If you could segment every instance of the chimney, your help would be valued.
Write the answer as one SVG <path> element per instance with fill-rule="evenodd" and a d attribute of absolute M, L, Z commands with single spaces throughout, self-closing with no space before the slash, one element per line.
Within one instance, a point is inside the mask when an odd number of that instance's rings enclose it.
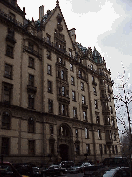
<path fill-rule="evenodd" d="M 77 29 L 73 28 L 70 30 L 69 31 L 70 35 L 73 41 L 74 44 L 76 41 L 76 37 L 75 30 Z"/>
<path fill-rule="evenodd" d="M 43 15 L 44 17 L 44 6 L 43 5 L 39 7 L 39 19 L 41 22 Z"/>

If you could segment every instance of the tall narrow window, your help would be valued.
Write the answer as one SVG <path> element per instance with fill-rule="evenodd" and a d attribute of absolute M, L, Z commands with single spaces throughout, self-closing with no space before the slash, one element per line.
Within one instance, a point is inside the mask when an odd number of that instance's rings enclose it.
<path fill-rule="evenodd" d="M 34 68 L 34 58 L 30 57 L 29 58 L 29 66 L 30 68 Z"/>
<path fill-rule="evenodd" d="M 86 139 L 89 138 L 89 132 L 88 128 L 85 128 L 85 137 Z"/>
<path fill-rule="evenodd" d="M 108 146 L 104 145 L 104 154 L 107 154 L 107 147 Z"/>
<path fill-rule="evenodd" d="M 85 104 L 85 96 L 82 95 L 82 104 Z"/>
<path fill-rule="evenodd" d="M 75 77 L 71 76 L 71 85 L 75 85 L 74 78 Z"/>
<path fill-rule="evenodd" d="M 81 90 L 84 91 L 84 84 L 85 83 L 81 82 Z"/>
<path fill-rule="evenodd" d="M 48 80 L 48 93 L 52 93 L 52 82 Z"/>
<path fill-rule="evenodd" d="M 9 57 L 13 58 L 13 47 L 9 45 L 7 45 L 6 48 L 6 55 Z"/>
<path fill-rule="evenodd" d="M 102 144 L 99 144 L 99 149 L 101 157 L 103 154 L 103 149 Z"/>
<path fill-rule="evenodd" d="M 85 110 L 83 110 L 83 120 L 85 120 L 86 122 L 87 118 L 87 111 Z"/>
<path fill-rule="evenodd" d="M 65 96 L 65 88 L 66 87 L 62 86 L 62 96 Z"/>
<path fill-rule="evenodd" d="M 34 95 L 33 94 L 29 94 L 28 97 L 28 108 L 33 109 L 34 109 Z"/>
<path fill-rule="evenodd" d="M 53 113 L 53 100 L 50 100 L 49 98 L 48 103 L 48 111 L 49 113 Z"/>
<path fill-rule="evenodd" d="M 5 70 L 4 77 L 6 77 L 10 79 L 12 79 L 12 65 L 6 64 L 5 65 Z"/>
<path fill-rule="evenodd" d="M 99 124 L 100 124 L 100 118 L 97 114 L 96 119 L 96 123 Z"/>
<path fill-rule="evenodd" d="M 75 107 L 73 107 L 73 118 L 77 118 L 77 108 Z"/>
<path fill-rule="evenodd" d="M 101 139 L 101 132 L 99 128 L 98 131 L 98 139 Z"/>
<path fill-rule="evenodd" d="M 47 65 L 47 74 L 52 75 L 51 66 L 52 65 Z"/>
<path fill-rule="evenodd" d="M 72 101 L 76 101 L 76 98 L 75 91 L 72 91 Z"/>
<path fill-rule="evenodd" d="M 65 80 L 64 79 L 64 72 L 65 71 L 61 70 L 61 79 Z"/>
<path fill-rule="evenodd" d="M 13 85 L 3 82 L 3 102 L 6 104 L 11 104 L 12 95 L 12 91 Z"/>
<path fill-rule="evenodd" d="M 70 63 L 70 71 L 73 71 L 73 64 Z"/>
<path fill-rule="evenodd" d="M 6 110 L 4 113 L 3 111 L 2 118 L 2 129 L 10 129 L 11 121 L 10 115 Z"/>
<path fill-rule="evenodd" d="M 32 117 L 31 116 L 28 120 L 28 132 L 30 133 L 34 133 L 35 129 L 35 125 L 34 121 Z"/>
<path fill-rule="evenodd" d="M 50 135 L 53 135 L 53 125 L 50 125 L 49 130 L 50 128 Z"/>
<path fill-rule="evenodd" d="M 86 151 L 87 155 L 90 155 L 90 144 L 86 144 Z"/>
<path fill-rule="evenodd" d="M 29 74 L 29 84 L 30 86 L 34 86 L 34 75 Z"/>
<path fill-rule="evenodd" d="M 28 154 L 31 155 L 35 155 L 35 140 L 28 140 Z"/>
<path fill-rule="evenodd" d="M 95 102 L 95 109 L 98 109 L 98 103 L 96 99 Z"/>
<path fill-rule="evenodd" d="M 9 155 L 10 143 L 9 141 L 10 139 L 6 137 L 2 137 L 1 151 L 1 154 L 4 155 Z"/>
<path fill-rule="evenodd" d="M 75 135 L 77 139 L 78 137 L 78 129 L 75 129 Z"/>

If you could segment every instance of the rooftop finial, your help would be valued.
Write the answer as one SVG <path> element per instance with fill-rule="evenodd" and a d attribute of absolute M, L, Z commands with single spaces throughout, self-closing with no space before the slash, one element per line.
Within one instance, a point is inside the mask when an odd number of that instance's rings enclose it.
<path fill-rule="evenodd" d="M 56 6 L 59 6 L 59 0 L 56 0 Z"/>

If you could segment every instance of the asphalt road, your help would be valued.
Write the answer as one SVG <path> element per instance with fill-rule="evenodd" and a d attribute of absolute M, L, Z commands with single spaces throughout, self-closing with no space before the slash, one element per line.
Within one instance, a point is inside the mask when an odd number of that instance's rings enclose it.
<path fill-rule="evenodd" d="M 61 176 L 58 177 L 83 177 L 83 173 L 78 173 L 76 174 L 68 174 Z"/>

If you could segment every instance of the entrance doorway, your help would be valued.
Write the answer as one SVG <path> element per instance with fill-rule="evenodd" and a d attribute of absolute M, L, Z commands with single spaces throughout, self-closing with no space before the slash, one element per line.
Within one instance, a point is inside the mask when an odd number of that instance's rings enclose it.
<path fill-rule="evenodd" d="M 68 159 L 69 153 L 68 154 L 69 150 L 69 146 L 65 144 L 62 144 L 59 146 L 60 154 L 61 159 L 62 157 L 61 161 L 68 161 L 69 157 Z"/>

